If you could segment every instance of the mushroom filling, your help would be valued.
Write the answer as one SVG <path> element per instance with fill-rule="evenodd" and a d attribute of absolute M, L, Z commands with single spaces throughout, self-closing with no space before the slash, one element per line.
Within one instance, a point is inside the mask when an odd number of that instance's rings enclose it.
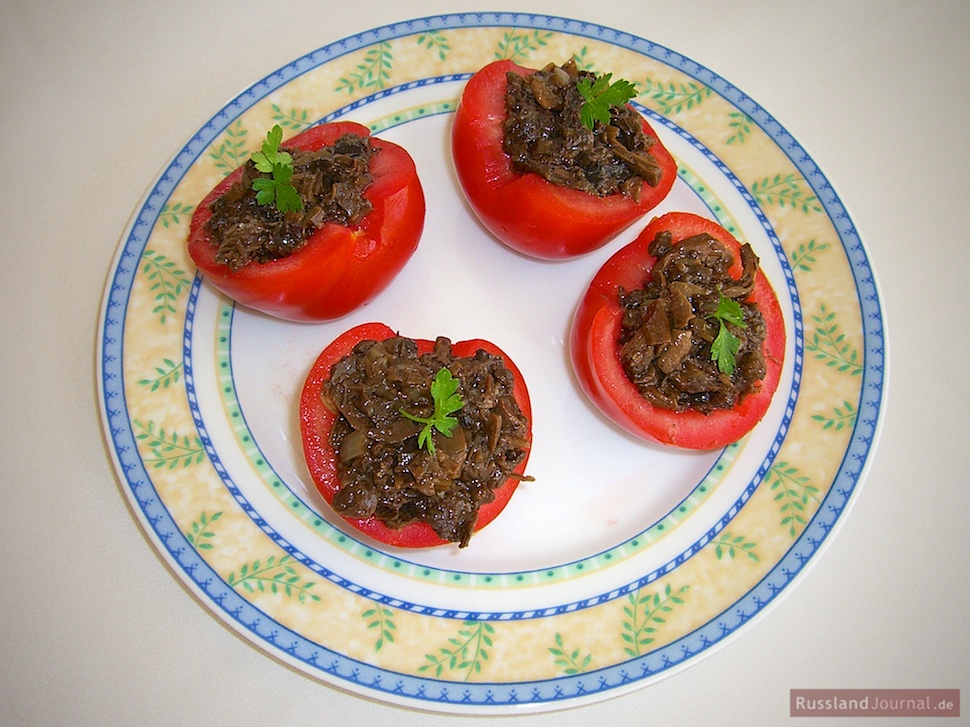
<path fill-rule="evenodd" d="M 370 145 L 369 139 L 353 134 L 345 134 L 332 145 L 323 147 L 317 151 L 289 150 L 293 163 L 293 175 L 289 182 L 303 201 L 303 210 L 282 213 L 273 204 L 259 204 L 251 184 L 259 177 L 271 178 L 270 174 L 258 171 L 250 158 L 244 166 L 241 178 L 210 205 L 212 215 L 206 224 L 213 245 L 217 247 L 216 260 L 235 272 L 250 262 L 265 263 L 291 255 L 304 246 L 311 235 L 329 222 L 345 225 L 357 224 L 373 207 L 363 194 L 372 181 L 369 167 L 371 158 L 379 151 Z"/>
<path fill-rule="evenodd" d="M 649 253 L 658 259 L 642 289 L 628 292 L 620 288 L 619 295 L 623 316 L 619 341 L 620 357 L 626 374 L 646 400 L 654 406 L 677 411 L 692 409 L 706 414 L 719 409 L 733 409 L 745 396 L 759 391 L 766 369 L 763 351 L 766 327 L 758 305 L 745 301 L 753 291 L 759 260 L 747 243 L 741 246 L 742 276 L 736 280 L 727 273 L 733 262 L 732 254 L 716 239 L 705 232 L 672 244 L 670 232 L 660 232 L 650 244 Z M 718 336 L 721 322 L 714 316 L 722 296 L 738 302 L 742 310 L 744 327 L 728 322 L 724 324 L 738 340 L 733 374 L 724 374 L 712 357 L 712 344 Z"/>
<path fill-rule="evenodd" d="M 510 479 L 531 480 L 514 472 L 529 448 L 529 424 L 513 395 L 514 377 L 501 358 L 480 349 L 471 357 L 455 357 L 448 338 L 438 337 L 431 352 L 419 355 L 413 339 L 395 337 L 381 341 L 368 340 L 358 343 L 350 354 L 335 364 L 322 391 L 323 403 L 337 415 L 329 440 L 337 455 L 340 486 L 331 503 L 336 513 L 348 518 L 365 519 L 374 516 L 395 530 L 414 521 L 428 523 L 440 538 L 467 546 L 481 507 L 494 499 L 494 490 Z M 436 411 L 430 384 L 443 367 L 456 379 L 463 406 L 452 415 L 457 421 L 449 436 L 433 431 L 433 447 L 419 447 L 419 433 L 423 426 L 401 412 L 428 418 Z"/>
<path fill-rule="evenodd" d="M 621 193 L 638 202 L 643 181 L 653 187 L 660 183 L 661 168 L 649 150 L 657 140 L 644 134 L 640 116 L 627 105 L 610 108 L 610 124 L 596 122 L 592 131 L 582 123 L 580 113 L 584 100 L 577 88 L 579 78 L 595 79 L 595 74 L 578 69 L 573 59 L 559 67 L 552 64 L 528 76 L 507 73 L 508 87 L 505 98 L 507 117 L 504 123 L 504 150 L 512 159 L 513 168 L 520 173 L 534 172 L 554 184 L 604 196 Z"/>

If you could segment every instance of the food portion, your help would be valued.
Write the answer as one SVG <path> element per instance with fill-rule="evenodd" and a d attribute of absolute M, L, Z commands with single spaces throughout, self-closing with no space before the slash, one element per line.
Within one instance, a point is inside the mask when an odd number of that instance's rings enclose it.
<path fill-rule="evenodd" d="M 658 140 L 644 132 L 639 114 L 626 103 L 636 95 L 635 86 L 623 80 L 610 84 L 611 75 L 596 77 L 591 73 L 579 71 L 573 60 L 560 67 L 552 64 L 528 76 L 507 72 L 506 111 L 504 149 L 511 158 L 513 169 L 520 173 L 534 172 L 553 184 L 586 192 L 601 197 L 620 193 L 638 202 L 644 184 L 656 188 L 663 176 L 661 167 L 650 151 Z"/>
<path fill-rule="evenodd" d="M 374 206 L 363 194 L 373 180 L 369 163 L 379 150 L 366 137 L 347 132 L 333 142 L 314 151 L 295 149 L 292 154 L 278 150 L 283 130 L 276 126 L 263 146 L 243 168 L 242 176 L 211 204 L 211 215 L 206 224 L 206 229 L 217 246 L 216 261 L 227 266 L 234 272 L 251 263 L 266 263 L 291 255 L 306 245 L 314 233 L 328 223 L 350 226 L 357 225 Z"/>
<path fill-rule="evenodd" d="M 577 309 L 570 336 L 571 361 L 583 390 L 600 410 L 623 428 L 641 438 L 689 449 L 714 449 L 735 442 L 749 432 L 765 414 L 779 382 L 785 348 L 785 328 L 779 303 L 750 245 L 739 243 L 728 231 L 711 221 L 690 213 L 674 212 L 652 220 L 637 239 L 612 256 L 597 273 Z"/>
<path fill-rule="evenodd" d="M 394 279 L 416 250 L 425 223 L 425 197 L 413 160 L 404 148 L 370 135 L 366 127 L 352 122 L 337 122 L 313 127 L 283 143 L 280 126 L 270 130 L 259 151 L 215 187 L 198 206 L 190 224 L 188 251 L 201 273 L 216 288 L 243 305 L 283 319 L 302 321 L 330 320 L 342 317 L 370 301 Z"/>
<path fill-rule="evenodd" d="M 585 254 L 603 245 L 666 198 L 676 179 L 676 163 L 644 118 L 628 103 L 637 93 L 632 83 L 578 69 L 574 61 L 533 70 L 506 60 L 491 63 L 469 78 L 457 107 L 452 130 L 452 154 L 457 176 L 467 201 L 484 226 L 503 243 L 520 252 L 541 259 L 560 259 Z"/>
<path fill-rule="evenodd" d="M 302 391 L 300 412 L 304 454 L 314 484 L 336 513 L 357 529 L 382 543 L 402 547 L 427 547 L 449 543 L 467 546 L 473 533 L 491 522 L 505 507 L 520 481 L 532 479 L 524 474 L 532 441 L 531 406 L 524 378 L 506 354 L 488 341 L 472 340 L 453 343 L 443 336 L 433 341 L 401 337 L 382 323 L 369 323 L 348 330 L 327 347 L 314 363 Z"/>
<path fill-rule="evenodd" d="M 727 273 L 735 258 L 725 245 L 705 231 L 675 243 L 666 229 L 655 236 L 646 249 L 655 260 L 650 277 L 639 290 L 618 291 L 623 316 L 618 344 L 624 371 L 643 397 L 655 406 L 676 411 L 695 410 L 706 414 L 717 409 L 732 409 L 747 396 L 758 391 L 766 371 L 763 345 L 766 334 L 765 322 L 757 304 L 746 299 L 753 292 L 759 261 L 748 244 L 741 245 L 742 276 L 736 280 Z"/>

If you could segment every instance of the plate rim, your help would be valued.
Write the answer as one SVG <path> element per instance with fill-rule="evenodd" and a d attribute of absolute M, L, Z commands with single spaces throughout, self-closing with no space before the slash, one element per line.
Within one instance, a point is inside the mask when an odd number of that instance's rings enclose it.
<path fill-rule="evenodd" d="M 807 151 L 773 116 L 727 80 L 685 56 L 644 38 L 597 24 L 550 15 L 513 12 L 438 14 L 389 24 L 340 39 L 296 59 L 243 90 L 216 113 L 192 136 L 164 167 L 136 207 L 117 248 L 107 278 L 98 319 L 97 382 L 102 428 L 113 464 L 129 504 L 156 547 L 183 582 L 248 640 L 306 671 L 308 663 L 283 646 L 269 643 L 264 634 L 230 615 L 224 603 L 257 609 L 231 589 L 222 594 L 212 595 L 205 581 L 194 578 L 197 566 L 209 567 L 188 544 L 171 547 L 169 540 L 184 537 L 177 527 L 167 533 L 158 529 L 166 508 L 156 512 L 150 495 L 140 496 L 142 486 L 154 491 L 132 437 L 121 437 L 115 419 L 128 411 L 125 403 L 120 411 L 115 397 L 125 400 L 124 380 L 115 381 L 115 359 L 122 359 L 124 322 L 113 317 L 119 305 L 126 312 L 131 290 L 118 285 L 119 274 L 128 272 L 127 264 L 136 267 L 141 252 L 131 248 L 141 227 L 156 219 L 151 204 L 166 183 L 174 190 L 185 171 L 179 160 L 198 157 L 225 126 L 216 128 L 222 118 L 228 124 L 275 89 L 328 61 L 383 40 L 394 39 L 427 29 L 514 27 L 555 31 L 612 43 L 666 63 L 717 91 L 736 107 L 747 104 L 756 112 L 751 116 L 768 137 L 783 150 L 797 168 L 809 167 L 821 200 L 845 250 L 859 300 L 865 356 L 858 417 L 837 474 L 814 516 L 786 553 L 756 585 L 723 612 L 737 607 L 739 621 L 727 630 L 711 621 L 640 659 L 624 662 L 632 672 L 639 665 L 641 676 L 590 689 L 576 676 L 540 682 L 551 689 L 551 695 L 530 706 L 564 708 L 643 686 L 648 677 L 669 675 L 692 659 L 741 634 L 751 622 L 767 613 L 817 562 L 856 500 L 875 453 L 883 423 L 889 383 L 888 331 L 881 292 L 861 236 L 840 197 Z M 338 681 L 323 678 L 329 684 L 401 704 L 453 711 L 522 708 L 530 703 L 511 699 L 501 704 L 484 691 L 530 685 L 520 682 L 475 682 L 468 685 L 483 702 L 466 704 L 467 697 L 438 699 L 419 697 L 424 685 L 437 683 L 434 679 L 390 672 L 394 678 L 414 683 L 415 693 L 403 695 L 401 686 L 382 686 L 380 676 L 389 672 L 341 654 L 335 655 L 363 670 L 376 670 L 376 678 L 368 687 L 356 676 L 323 670 Z M 686 639 L 697 637 L 703 646 L 697 653 L 686 648 Z M 662 652 L 667 658 L 656 670 L 647 663 Z M 133 480 L 130 473 L 142 466 L 143 482 Z M 780 572 L 784 581 L 780 585 L 770 579 Z M 595 685 L 594 671 L 584 677 Z M 611 665 L 600 672 L 615 671 L 619 665 Z M 870 388 L 879 393 L 867 399 Z"/>

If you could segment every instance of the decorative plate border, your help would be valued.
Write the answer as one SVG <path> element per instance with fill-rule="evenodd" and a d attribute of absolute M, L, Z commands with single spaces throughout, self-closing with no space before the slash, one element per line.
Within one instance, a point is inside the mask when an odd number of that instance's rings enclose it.
<path fill-rule="evenodd" d="M 823 173 L 796 140 L 760 106 L 718 75 L 671 50 L 623 32 L 563 18 L 515 13 L 481 13 L 433 17 L 384 26 L 337 42 L 297 60 L 244 91 L 198 131 L 162 173 L 133 220 L 116 257 L 103 302 L 100 324 L 98 360 L 102 415 L 112 455 L 138 519 L 185 582 L 235 628 L 303 670 L 350 689 L 396 702 L 450 711 L 491 712 L 528 704 L 544 710 L 590 701 L 632 689 L 671 671 L 731 636 L 784 592 L 819 552 L 849 506 L 874 449 L 886 385 L 886 340 L 879 292 L 860 237 L 845 208 Z M 861 314 L 862 362 L 854 362 L 861 380 L 858 400 L 833 418 L 817 415 L 823 427 L 847 427 L 849 441 L 835 479 L 786 553 L 750 591 L 715 617 L 675 640 L 621 662 L 587 672 L 566 669 L 562 677 L 519 682 L 458 682 L 433 669 L 425 677 L 381 667 L 314 643 L 267 615 L 233 585 L 235 571 L 226 580 L 199 555 L 208 520 L 183 533 L 155 489 L 143 451 L 169 437 L 129 418 L 124 367 L 126 313 L 141 265 L 164 265 L 164 261 L 145 259 L 147 239 L 162 215 L 170 195 L 193 162 L 239 114 L 291 80 L 332 59 L 414 33 L 481 27 L 527 28 L 601 40 L 667 64 L 727 100 L 745 114 L 739 123 L 757 125 L 787 156 L 833 224 L 849 264 Z M 825 308 L 810 316 L 817 329 L 807 348 L 820 359 L 838 334 Z M 639 588 L 628 591 L 632 607 L 677 603 L 681 590 L 657 583 L 658 591 L 641 596 Z M 473 619 L 474 614 L 442 611 L 430 615 L 459 620 L 479 638 L 488 639 L 495 626 Z M 814 248 L 802 246 L 791 255 L 795 268 L 812 260 Z M 353 593 L 358 589 L 333 572 L 323 571 L 318 574 Z M 188 442 L 184 459 L 214 458 L 215 452 L 199 450 Z M 173 362 L 172 372 L 160 372 L 155 385 L 178 378 L 178 366 Z M 293 589 L 313 598 L 298 572 Z M 194 296 L 186 306 L 190 315 L 195 307 Z"/>

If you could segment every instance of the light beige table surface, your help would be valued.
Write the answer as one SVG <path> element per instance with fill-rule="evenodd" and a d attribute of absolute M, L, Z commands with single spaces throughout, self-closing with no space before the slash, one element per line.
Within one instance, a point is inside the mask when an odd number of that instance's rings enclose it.
<path fill-rule="evenodd" d="M 432 14 L 478 10 L 526 10 L 617 27 L 669 47 L 719 73 L 764 106 L 808 149 L 845 201 L 862 235 L 881 287 L 890 341 L 890 390 L 878 452 L 851 513 L 807 577 L 750 629 L 686 670 L 628 695 L 563 712 L 513 717 L 520 725 L 770 725 L 788 722 L 791 688 L 969 688 L 970 640 L 967 518 L 970 488 L 966 473 L 969 337 L 967 196 L 970 185 L 969 5 L 964 2 L 778 2 L 552 2 L 472 4 L 463 0 L 353 3 L 313 2 L 6 2 L 0 5 L 0 137 L 3 147 L 0 289 L 3 353 L 0 357 L 0 639 L 0 725 L 471 725 L 473 720 L 384 705 L 315 681 L 274 660 L 230 631 L 186 590 L 158 556 L 128 508 L 102 438 L 95 374 L 95 339 L 105 278 L 126 224 L 151 182 L 185 140 L 229 99 L 259 78 L 314 49 L 371 27 Z"/>

